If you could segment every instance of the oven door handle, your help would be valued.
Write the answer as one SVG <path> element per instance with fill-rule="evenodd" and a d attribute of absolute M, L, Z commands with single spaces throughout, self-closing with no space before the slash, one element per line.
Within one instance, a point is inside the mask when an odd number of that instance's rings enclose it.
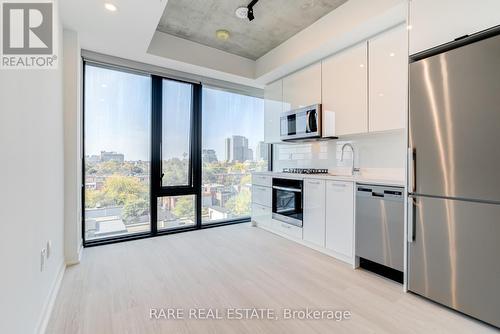
<path fill-rule="evenodd" d="M 298 192 L 302 192 L 302 190 L 298 188 L 284 187 L 278 186 L 274 186 L 271 188 L 284 191 Z"/>

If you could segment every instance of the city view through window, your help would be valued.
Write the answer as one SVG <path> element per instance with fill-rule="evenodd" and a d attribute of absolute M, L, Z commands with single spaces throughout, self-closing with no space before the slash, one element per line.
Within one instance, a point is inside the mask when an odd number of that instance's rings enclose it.
<path fill-rule="evenodd" d="M 207 224 L 223 220 L 241 218 L 250 216 L 251 198 L 251 172 L 256 171 L 267 170 L 268 150 L 268 145 L 263 142 L 264 134 L 264 103 L 262 99 L 227 92 L 209 88 L 203 88 L 202 151 L 202 223 Z"/>
<path fill-rule="evenodd" d="M 85 101 L 84 122 L 85 137 L 84 142 L 85 159 L 84 172 L 85 195 L 84 202 L 85 206 L 84 221 L 86 240 L 90 240 L 150 231 L 150 158 L 151 124 L 151 77 L 139 75 L 94 66 L 86 65 L 85 72 L 84 103 Z"/>
<path fill-rule="evenodd" d="M 85 80 L 85 239 L 92 240 L 150 231 L 150 152 L 151 130 L 151 77 L 86 65 Z M 248 217 L 250 213 L 251 199 L 251 171 L 267 170 L 268 145 L 263 143 L 263 99 L 207 88 L 203 88 L 202 147 L 202 223 L 205 224 Z M 163 185 L 185 184 L 188 176 L 190 139 L 189 124 L 190 88 L 182 84 L 174 85 L 164 79 L 163 89 L 164 111 L 170 117 L 164 118 L 162 157 Z M 195 194 L 194 195 L 157 197 L 157 229 L 162 230 L 196 225 Z"/>

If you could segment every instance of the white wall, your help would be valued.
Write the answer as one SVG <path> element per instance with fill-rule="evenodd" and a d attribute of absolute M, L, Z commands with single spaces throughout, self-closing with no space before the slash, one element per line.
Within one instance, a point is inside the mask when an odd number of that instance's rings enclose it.
<path fill-rule="evenodd" d="M 352 155 L 346 150 L 343 163 L 340 161 L 341 153 L 341 148 L 344 143 L 349 142 L 355 147 L 355 153 L 356 167 L 360 167 L 363 174 L 367 176 L 371 176 L 383 178 L 404 180 L 405 154 L 405 147 L 404 130 L 385 132 L 353 136 L 347 136 L 337 140 L 320 141 L 305 143 L 279 144 L 275 146 L 273 165 L 274 171 L 282 171 L 283 168 L 326 168 L 335 173 L 335 170 L 342 171 L 351 166 L 352 159 Z"/>
<path fill-rule="evenodd" d="M 57 70 L 0 70 L 0 172 L 1 178 L 0 201 L 0 256 L 2 260 L 0 279 L 0 333 L 18 334 L 35 333 L 44 327 L 43 322 L 50 303 L 52 292 L 64 268 L 63 221 L 64 186 L 63 117 L 62 84 L 63 80 L 62 61 Z M 48 240 L 52 240 L 52 252 L 42 273 L 40 269 L 40 252 Z M 61 25 L 57 24 L 59 31 L 59 57 L 62 57 L 62 32 Z"/>
<path fill-rule="evenodd" d="M 82 173 L 81 164 L 81 119 L 81 75 L 82 71 L 81 66 L 81 55 L 79 42 L 77 32 L 65 29 L 63 33 L 64 55 L 63 65 L 64 79 L 64 148 L 65 168 L 64 172 L 65 180 L 64 216 L 65 222 L 64 236 L 65 240 L 65 258 L 67 264 L 74 264 L 79 262 L 80 254 L 82 248 L 81 195 L 81 177 Z"/>
<path fill-rule="evenodd" d="M 157 30 L 154 34 L 148 49 L 148 53 L 154 55 L 179 61 L 206 68 L 229 73 L 235 75 L 250 78 L 255 78 L 255 61 L 223 51 L 197 43 L 158 31 Z"/>

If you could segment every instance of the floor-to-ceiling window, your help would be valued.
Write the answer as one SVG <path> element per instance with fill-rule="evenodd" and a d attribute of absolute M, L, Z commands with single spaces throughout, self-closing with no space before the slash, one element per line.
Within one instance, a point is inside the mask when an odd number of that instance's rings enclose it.
<path fill-rule="evenodd" d="M 250 96 L 233 93 L 217 89 L 204 87 L 203 89 L 202 154 L 202 224 L 209 224 L 234 219 L 246 218 L 250 216 L 251 198 L 251 172 L 267 170 L 268 166 L 268 145 L 264 143 L 264 104 L 262 99 Z"/>
<path fill-rule="evenodd" d="M 157 127 L 153 137 L 159 141 L 160 156 L 158 160 L 160 164 L 159 168 L 160 176 L 158 182 L 159 186 L 157 200 L 157 228 L 159 232 L 177 229 L 193 227 L 197 225 L 197 194 L 199 193 L 195 178 L 198 173 L 196 163 L 197 150 L 196 146 L 197 128 L 196 108 L 194 104 L 196 85 L 168 79 L 154 78 L 161 102 L 156 110 L 158 123 L 162 125 Z"/>
<path fill-rule="evenodd" d="M 84 66 L 84 201 L 83 227 L 85 246 L 131 238 L 143 237 L 213 226 L 218 223 L 242 222 L 249 219 L 251 198 L 251 172 L 268 169 L 269 148 L 263 141 L 263 99 L 207 87 L 197 83 L 185 82 L 118 67 L 86 62 Z"/>
<path fill-rule="evenodd" d="M 146 232 L 150 232 L 150 165 L 151 101 L 151 77 L 92 65 L 85 65 L 84 107 L 84 188 L 84 236 L 87 241 Z"/>

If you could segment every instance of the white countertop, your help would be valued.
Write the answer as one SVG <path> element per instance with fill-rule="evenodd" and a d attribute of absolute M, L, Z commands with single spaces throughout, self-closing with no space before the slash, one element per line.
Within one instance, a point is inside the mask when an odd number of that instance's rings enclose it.
<path fill-rule="evenodd" d="M 405 181 L 403 180 L 380 178 L 371 176 L 356 175 L 352 176 L 348 175 L 318 174 L 296 174 L 292 173 L 272 172 L 267 171 L 265 172 L 258 172 L 252 173 L 258 175 L 268 175 L 274 177 L 279 177 L 293 179 L 306 179 L 304 178 L 313 179 L 335 180 L 340 181 L 349 181 L 359 183 L 372 184 L 379 185 L 392 186 L 405 187 Z"/>

